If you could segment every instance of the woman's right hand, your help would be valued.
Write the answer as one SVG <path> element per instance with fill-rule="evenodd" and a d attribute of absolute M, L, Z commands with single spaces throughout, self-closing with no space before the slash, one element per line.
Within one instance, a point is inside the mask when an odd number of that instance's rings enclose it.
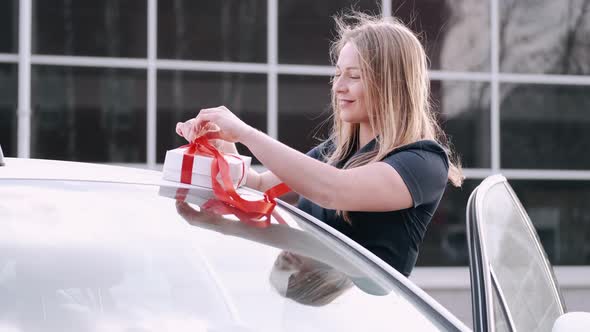
<path fill-rule="evenodd" d="M 191 142 L 200 135 L 203 134 L 210 139 L 221 139 L 230 142 L 240 142 L 254 130 L 251 126 L 247 125 L 228 109 L 223 106 L 213 108 L 202 109 L 196 117 L 183 123 L 177 123 L 176 130 L 178 134 L 184 137 Z"/>
<path fill-rule="evenodd" d="M 176 126 L 176 133 L 180 136 L 184 137 L 188 142 L 192 142 L 195 139 L 202 134 L 197 131 L 195 121 L 197 120 L 193 118 L 183 123 L 179 122 Z M 226 153 L 234 154 L 238 154 L 237 148 L 235 143 L 226 141 L 221 139 L 211 139 L 208 141 L 220 151 Z M 204 128 L 201 132 L 211 131 L 215 131 L 218 129 L 210 122 L 208 128 Z"/>

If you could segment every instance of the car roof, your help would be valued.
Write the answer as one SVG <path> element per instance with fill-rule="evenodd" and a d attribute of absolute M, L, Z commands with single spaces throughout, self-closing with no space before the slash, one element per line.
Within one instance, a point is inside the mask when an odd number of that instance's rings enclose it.
<path fill-rule="evenodd" d="M 190 186 L 169 181 L 162 179 L 162 173 L 155 170 L 128 167 L 112 165 L 43 159 L 5 158 L 5 165 L 0 168 L 0 179 L 37 179 L 91 181 L 141 184 L 158 185 L 178 185 L 182 187 L 190 187 Z"/>
<path fill-rule="evenodd" d="M 197 191 L 202 196 L 203 190 L 193 186 L 162 180 L 162 173 L 158 171 L 109 165 L 103 165 L 62 161 L 35 159 L 6 158 L 6 166 L 0 168 L 0 179 L 13 183 L 23 180 L 31 181 L 40 180 L 36 184 L 44 183 L 48 180 L 63 183 L 70 181 L 82 181 L 96 184 L 92 188 L 96 189 L 106 183 L 116 185 L 121 184 L 157 186 L 160 196 L 171 196 L 165 192 L 169 188 L 183 188 Z M 314 226 L 318 230 L 329 234 L 357 252 L 362 253 L 364 259 L 376 268 L 388 273 L 388 277 L 392 278 L 398 285 L 404 288 L 406 292 L 411 293 L 420 298 L 422 302 L 432 308 L 455 326 L 462 330 L 467 328 L 444 308 L 396 271 L 365 249 L 323 223 L 287 204 L 279 202 L 279 210 L 291 216 L 295 216 Z"/>

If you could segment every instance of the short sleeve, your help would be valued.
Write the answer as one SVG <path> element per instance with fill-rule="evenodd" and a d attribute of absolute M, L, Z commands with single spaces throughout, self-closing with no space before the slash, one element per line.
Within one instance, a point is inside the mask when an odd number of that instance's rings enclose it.
<path fill-rule="evenodd" d="M 306 155 L 318 160 L 319 160 L 320 154 L 320 146 L 316 146 L 307 152 Z"/>
<path fill-rule="evenodd" d="M 329 149 L 332 147 L 331 141 L 325 141 L 323 142 L 307 152 L 306 155 L 307 155 L 317 160 L 323 161 L 322 157 L 327 151 Z"/>
<path fill-rule="evenodd" d="M 448 162 L 447 157 L 443 150 L 435 151 L 417 148 L 412 148 L 393 153 L 382 161 L 392 166 L 400 175 L 407 187 L 412 197 L 414 207 L 424 204 L 435 202 L 440 198 L 445 189 L 448 177 Z"/>

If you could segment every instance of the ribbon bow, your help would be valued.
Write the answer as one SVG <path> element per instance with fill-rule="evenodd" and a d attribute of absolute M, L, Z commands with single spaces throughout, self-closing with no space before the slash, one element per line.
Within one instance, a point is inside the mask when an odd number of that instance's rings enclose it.
<path fill-rule="evenodd" d="M 243 199 L 236 191 L 231 180 L 228 163 L 221 152 L 211 144 L 205 136 L 200 136 L 191 143 L 181 147 L 187 147 L 183 157 L 181 176 L 181 182 L 191 184 L 192 172 L 194 157 L 196 154 L 212 157 L 211 172 L 212 189 L 217 199 L 251 216 L 270 216 L 276 204 L 275 198 L 284 194 L 291 190 L 286 184 L 282 183 L 271 188 L 264 192 L 262 200 L 252 201 Z M 245 166 L 242 162 L 242 177 L 238 183 L 241 183 L 245 173 Z M 220 175 L 223 187 L 217 179 L 217 175 Z M 237 156 L 232 157 L 239 158 Z"/>

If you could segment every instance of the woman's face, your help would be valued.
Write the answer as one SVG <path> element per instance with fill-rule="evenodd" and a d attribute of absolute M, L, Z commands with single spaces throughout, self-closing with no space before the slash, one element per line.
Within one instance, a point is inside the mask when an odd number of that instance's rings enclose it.
<path fill-rule="evenodd" d="M 337 105 L 342 121 L 350 123 L 368 123 L 368 114 L 364 104 L 366 93 L 363 84 L 363 78 L 361 75 L 359 54 L 353 44 L 347 42 L 340 52 L 336 66 L 332 89 L 333 93 L 336 98 Z"/>

